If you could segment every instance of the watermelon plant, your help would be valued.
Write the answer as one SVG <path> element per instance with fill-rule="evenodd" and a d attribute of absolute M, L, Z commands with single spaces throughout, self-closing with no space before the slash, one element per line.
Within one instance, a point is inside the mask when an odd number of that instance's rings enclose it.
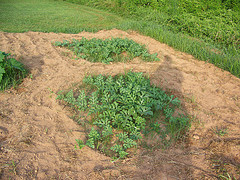
<path fill-rule="evenodd" d="M 87 119 L 91 127 L 87 136 L 86 145 L 94 149 L 97 149 L 107 154 L 117 158 L 125 158 L 129 153 L 129 149 L 136 147 L 141 140 L 146 127 L 159 132 L 159 123 L 164 124 L 166 133 L 170 134 L 172 139 L 176 139 L 184 135 L 190 126 L 189 119 L 183 114 L 174 115 L 175 109 L 180 106 L 180 101 L 172 95 L 168 95 L 161 89 L 150 84 L 150 80 L 144 77 L 142 73 L 136 73 L 131 71 L 123 75 L 118 75 L 113 77 L 100 75 L 96 76 L 88 76 L 83 79 L 84 87 L 77 91 L 70 90 L 70 91 L 64 93 L 60 90 L 57 99 L 64 101 L 75 110 L 79 117 L 87 114 Z M 164 117 L 164 121 L 158 123 L 156 117 L 154 122 L 157 127 L 147 127 L 148 121 L 153 121 L 155 113 L 159 114 L 160 111 Z M 81 118 L 78 122 L 83 120 Z"/>
<path fill-rule="evenodd" d="M 158 53 L 151 54 L 150 55 L 148 51 L 144 46 L 137 43 L 132 40 L 127 39 L 115 38 L 103 40 L 94 38 L 89 40 L 85 39 L 87 38 L 82 37 L 81 41 L 74 39 L 73 38 L 72 42 L 65 40 L 62 42 L 55 42 L 55 46 L 57 46 L 66 47 L 74 52 L 77 57 L 85 59 L 91 62 L 101 62 L 107 64 L 111 62 L 126 61 L 128 61 L 136 57 L 140 57 L 145 61 L 160 61 L 157 57 Z"/>
<path fill-rule="evenodd" d="M 14 87 L 20 83 L 25 76 L 26 78 L 27 73 L 28 73 L 23 64 L 15 59 L 10 57 L 10 55 L 11 54 L 0 51 L 0 90 L 4 90 L 11 87 Z"/>

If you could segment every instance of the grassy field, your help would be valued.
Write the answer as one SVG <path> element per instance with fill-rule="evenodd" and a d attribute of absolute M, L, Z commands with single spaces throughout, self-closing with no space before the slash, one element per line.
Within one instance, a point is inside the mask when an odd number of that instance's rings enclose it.
<path fill-rule="evenodd" d="M 114 27 L 124 19 L 116 15 L 99 10 L 84 6 L 77 5 L 70 3 L 58 1 L 44 0 L 0 0 L 0 31 L 11 32 L 24 32 L 29 31 L 52 32 L 74 33 L 78 33 L 84 30 L 87 31 L 96 31 L 100 29 L 108 29 Z"/>
<path fill-rule="evenodd" d="M 127 2 L 113 0 L 105 1 L 67 0 L 68 2 L 60 0 L 5 0 L 0 0 L 0 31 L 13 32 L 22 32 L 31 31 L 73 33 L 77 33 L 85 30 L 86 31 L 94 32 L 101 29 L 105 29 L 118 28 L 124 30 L 132 29 L 154 38 L 159 41 L 167 44 L 182 52 L 186 52 L 201 60 L 215 64 L 216 66 L 228 71 L 234 75 L 240 78 L 240 52 L 239 47 L 240 31 L 238 6 L 229 4 L 218 5 L 212 1 L 210 3 L 191 3 L 186 0 L 182 0 L 180 5 L 176 4 L 174 0 L 167 3 L 167 1 L 162 1 L 157 4 L 152 1 L 138 1 L 125 1 Z M 79 3 L 111 11 L 120 15 L 115 15 L 111 13 L 79 4 Z M 173 7 L 177 7 L 175 11 Z"/>

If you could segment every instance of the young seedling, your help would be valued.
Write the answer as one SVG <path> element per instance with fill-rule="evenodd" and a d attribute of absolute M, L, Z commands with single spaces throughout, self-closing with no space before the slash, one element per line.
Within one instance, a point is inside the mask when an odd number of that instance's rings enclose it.
<path fill-rule="evenodd" d="M 77 147 L 78 146 L 78 148 L 81 149 L 85 146 L 83 141 L 79 139 L 76 139 L 77 144 L 77 146 L 76 146 L 75 144 L 75 148 L 77 151 Z"/>

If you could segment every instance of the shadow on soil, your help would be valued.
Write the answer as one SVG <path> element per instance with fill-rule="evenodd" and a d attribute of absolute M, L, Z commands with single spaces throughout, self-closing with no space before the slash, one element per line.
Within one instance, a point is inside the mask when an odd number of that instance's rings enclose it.
<path fill-rule="evenodd" d="M 125 164 L 126 167 L 121 167 L 122 172 L 125 174 L 134 174 L 131 178 L 138 179 L 194 179 L 193 175 L 193 171 L 197 170 L 198 174 L 198 177 L 202 176 L 203 177 L 216 179 L 215 175 L 205 170 L 200 167 L 194 166 L 191 160 L 191 150 L 189 145 L 188 134 L 184 135 L 184 137 L 180 140 L 175 143 L 171 143 L 171 141 L 168 135 L 165 136 L 165 139 L 156 135 L 152 135 L 148 140 L 139 146 L 140 151 L 135 154 L 137 154 L 127 165 Z M 174 66 L 172 58 L 169 56 L 165 56 L 163 62 L 151 76 L 150 79 L 152 83 L 166 91 L 167 93 L 172 94 L 177 97 L 181 100 L 181 112 L 187 114 L 187 112 L 182 92 L 182 83 L 184 79 L 182 72 L 175 67 Z M 129 165 L 136 166 L 136 168 L 129 167 Z"/>

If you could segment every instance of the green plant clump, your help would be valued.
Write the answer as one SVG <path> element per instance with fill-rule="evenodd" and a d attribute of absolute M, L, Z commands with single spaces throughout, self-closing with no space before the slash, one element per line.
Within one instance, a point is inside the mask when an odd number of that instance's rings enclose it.
<path fill-rule="evenodd" d="M 126 157 L 129 153 L 128 149 L 136 147 L 142 136 L 147 124 L 153 117 L 157 113 L 161 112 L 165 117 L 163 123 L 167 132 L 171 137 L 172 139 L 176 139 L 184 135 L 190 126 L 189 120 L 184 114 L 179 114 L 174 116 L 175 108 L 179 106 L 180 101 L 172 95 L 170 96 L 166 94 L 163 90 L 154 86 L 150 85 L 150 80 L 144 77 L 142 73 L 129 72 L 124 75 L 118 75 L 114 77 L 99 75 L 94 77 L 92 76 L 88 76 L 84 78 L 85 87 L 89 86 L 91 90 L 82 89 L 77 92 L 70 91 L 66 93 L 60 92 L 57 98 L 66 102 L 80 114 L 87 114 L 88 119 L 92 127 L 87 137 L 86 145 L 92 148 L 98 149 L 114 157 L 122 158 Z"/>
<path fill-rule="evenodd" d="M 4 90 L 11 87 L 15 87 L 17 84 L 21 83 L 22 79 L 27 76 L 27 71 L 24 67 L 22 63 L 13 58 L 9 58 L 10 54 L 0 51 L 0 90 Z"/>
<path fill-rule="evenodd" d="M 130 60 L 136 57 L 140 57 L 145 61 L 156 61 L 160 60 L 157 57 L 157 53 L 151 54 L 149 54 L 147 49 L 143 46 L 137 43 L 132 40 L 127 39 L 115 38 L 103 40 L 94 38 L 89 40 L 85 39 L 87 38 L 82 37 L 81 41 L 73 39 L 72 42 L 65 40 L 62 42 L 55 42 L 56 47 L 57 46 L 66 47 L 73 51 L 79 58 L 82 58 L 87 60 L 91 62 L 102 62 L 106 64 L 109 64 L 110 62 L 117 61 L 123 61 Z"/>

